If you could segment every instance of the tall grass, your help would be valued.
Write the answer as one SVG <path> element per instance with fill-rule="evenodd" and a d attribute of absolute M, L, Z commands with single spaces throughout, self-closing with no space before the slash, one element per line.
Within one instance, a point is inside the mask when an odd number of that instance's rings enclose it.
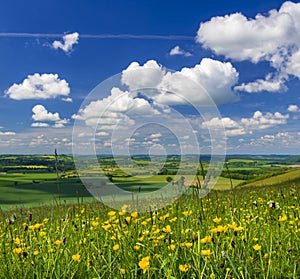
<path fill-rule="evenodd" d="M 300 278 L 299 259 L 300 245 L 299 241 L 300 227 L 299 185 L 287 185 L 283 187 L 250 188 L 237 190 L 235 202 L 230 192 L 213 192 L 201 200 L 195 195 L 181 197 L 178 201 L 161 210 L 140 214 L 136 212 L 130 212 L 126 206 L 119 212 L 108 208 L 99 203 L 83 204 L 68 206 L 63 204 L 53 207 L 45 207 L 1 213 L 0 232 L 0 278 L 211 278 Z"/>

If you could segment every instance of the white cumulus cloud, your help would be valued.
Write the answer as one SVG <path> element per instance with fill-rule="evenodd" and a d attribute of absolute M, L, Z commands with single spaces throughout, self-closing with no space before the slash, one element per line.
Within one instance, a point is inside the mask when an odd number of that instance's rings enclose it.
<path fill-rule="evenodd" d="M 143 66 L 135 62 L 131 63 L 129 67 L 122 72 L 122 82 L 132 90 L 139 90 L 152 88 L 157 90 L 144 91 L 148 97 L 152 98 L 156 103 L 165 105 L 180 104 L 185 104 L 190 103 L 194 105 L 205 105 L 212 104 L 212 100 L 217 104 L 231 102 L 238 99 L 236 95 L 231 88 L 237 83 L 239 74 L 230 62 L 222 62 L 208 58 L 204 58 L 200 63 L 191 68 L 183 68 L 179 71 L 171 73 L 166 71 L 163 67 L 153 60 L 146 62 Z"/>
<path fill-rule="evenodd" d="M 279 10 L 270 10 L 266 15 L 258 14 L 253 18 L 248 18 L 244 15 L 240 13 L 236 13 L 223 16 L 212 17 L 209 21 L 201 23 L 197 33 L 196 40 L 206 48 L 211 50 L 218 55 L 223 55 L 227 58 L 233 59 L 239 61 L 248 60 L 254 63 L 261 61 L 268 61 L 281 77 L 279 80 L 258 80 L 248 84 L 242 84 L 237 90 L 244 90 L 248 92 L 258 92 L 264 90 L 274 92 L 282 90 L 283 82 L 287 79 L 289 74 L 300 78 L 300 3 L 295 3 L 288 1 L 283 3 Z"/>
<path fill-rule="evenodd" d="M 289 114 L 284 115 L 278 112 L 272 113 L 268 112 L 264 114 L 260 111 L 255 111 L 251 117 L 247 118 L 242 118 L 238 120 L 234 120 L 229 117 L 220 118 L 216 117 L 206 121 L 201 124 L 202 128 L 213 129 L 225 129 L 226 135 L 229 136 L 235 136 L 247 134 L 251 134 L 257 130 L 262 130 L 274 127 L 274 126 L 286 124 L 289 117 Z"/>
<path fill-rule="evenodd" d="M 218 129 L 225 129 L 226 135 L 229 136 L 236 136 L 246 134 L 246 132 L 244 128 L 236 121 L 228 117 L 220 118 L 215 117 L 211 119 L 202 123 L 202 128 L 206 128 L 215 130 Z"/>
<path fill-rule="evenodd" d="M 193 55 L 191 53 L 186 51 L 182 49 L 177 45 L 178 46 L 176 46 L 170 50 L 169 54 L 170 56 L 179 55 L 188 57 Z"/>
<path fill-rule="evenodd" d="M 239 86 L 235 86 L 234 89 L 240 91 L 245 91 L 249 93 L 255 93 L 263 91 L 274 92 L 284 91 L 288 88 L 284 85 L 284 80 L 282 79 L 276 78 L 278 79 L 273 79 L 272 80 L 271 75 L 267 75 L 265 79 L 257 79 L 256 81 L 247 83 L 243 83 Z"/>
<path fill-rule="evenodd" d="M 113 129 L 117 125 L 120 120 L 122 120 L 123 124 L 127 123 L 129 125 L 135 122 L 128 116 L 132 115 L 145 114 L 145 113 L 149 115 L 154 114 L 160 113 L 152 107 L 149 102 L 142 98 L 136 98 L 127 91 L 123 91 L 118 88 L 114 87 L 111 91 L 110 95 L 104 99 L 93 101 L 84 108 L 80 110 L 78 114 L 72 116 L 73 119 L 84 120 L 87 125 L 91 126 L 100 125 L 100 128 Z"/>
<path fill-rule="evenodd" d="M 293 113 L 297 112 L 300 112 L 300 110 L 298 106 L 296 105 L 289 105 L 288 110 L 290 112 L 295 112 Z"/>
<path fill-rule="evenodd" d="M 278 125 L 286 124 L 289 117 L 289 115 L 288 114 L 284 115 L 279 112 L 272 113 L 268 112 L 264 114 L 260 111 L 256 111 L 251 118 L 242 118 L 241 120 L 241 124 L 245 126 L 247 130 L 257 130 L 270 128 L 270 127 Z"/>
<path fill-rule="evenodd" d="M 141 65 L 137 62 L 132 62 L 126 69 L 122 71 L 122 80 L 121 80 L 123 84 L 128 86 L 131 91 L 147 88 L 156 88 L 161 81 L 166 72 L 161 65 L 160 65 L 154 60 L 149 60 L 143 65 Z"/>
<path fill-rule="evenodd" d="M 61 128 L 70 121 L 66 119 L 61 119 L 58 112 L 54 113 L 48 112 L 46 108 L 42 105 L 37 105 L 32 108 L 33 116 L 32 114 L 32 119 L 38 123 L 32 123 L 32 127 L 45 127 L 49 126 L 46 122 L 54 122 L 54 123 L 53 127 L 57 128 Z"/>
<path fill-rule="evenodd" d="M 52 44 L 53 48 L 56 49 L 61 49 L 65 52 L 67 53 L 71 51 L 73 47 L 74 44 L 78 44 L 79 36 L 80 35 L 76 32 L 75 32 L 71 34 L 67 34 L 63 36 L 63 42 L 59 41 L 54 41 Z"/>
<path fill-rule="evenodd" d="M 6 132 L 0 131 L 0 136 L 9 136 L 16 135 L 16 133 L 14 132 L 8 131 Z"/>
<path fill-rule="evenodd" d="M 270 60 L 271 56 L 286 48 L 290 45 L 295 44 L 299 46 L 300 42 L 298 34 L 300 29 L 300 4 L 296 4 L 291 2 L 285 2 L 279 10 L 271 10 L 266 16 L 259 14 L 253 19 L 249 19 L 241 13 L 236 13 L 228 15 L 214 17 L 208 22 L 201 23 L 197 35 L 197 41 L 203 44 L 203 46 L 211 49 L 216 53 L 238 60 L 250 60 L 256 63 L 263 59 Z"/>
<path fill-rule="evenodd" d="M 28 75 L 26 79 L 24 79 L 22 83 L 18 84 L 14 84 L 4 93 L 12 99 L 18 100 L 31 99 L 46 99 L 55 98 L 58 96 L 69 96 L 70 90 L 68 83 L 64 79 L 60 80 L 57 74 L 42 74 L 36 73 L 33 75 Z"/>
<path fill-rule="evenodd" d="M 49 127 L 49 124 L 48 123 L 40 122 L 35 122 L 31 124 L 31 127 Z"/>

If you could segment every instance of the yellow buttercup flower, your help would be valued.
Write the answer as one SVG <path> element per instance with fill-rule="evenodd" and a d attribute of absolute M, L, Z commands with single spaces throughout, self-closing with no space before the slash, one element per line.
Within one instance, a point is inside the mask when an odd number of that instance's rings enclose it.
<path fill-rule="evenodd" d="M 180 265 L 179 266 L 179 270 L 182 272 L 187 272 L 189 269 L 189 265 L 185 264 L 184 265 L 182 264 Z"/>
<path fill-rule="evenodd" d="M 188 210 L 190 211 L 185 211 L 181 213 L 185 216 L 185 217 L 191 215 L 193 213 L 192 210 Z"/>
<path fill-rule="evenodd" d="M 97 227 L 99 224 L 99 222 L 95 221 L 93 221 L 92 224 L 93 227 Z"/>
<path fill-rule="evenodd" d="M 208 249 L 209 250 L 202 250 L 201 253 L 202 256 L 209 256 L 214 253 L 212 252 Z"/>
<path fill-rule="evenodd" d="M 169 245 L 168 249 L 172 250 L 173 252 L 176 248 L 176 245 L 174 244 L 170 244 L 172 245 Z"/>
<path fill-rule="evenodd" d="M 57 240 L 53 243 L 56 245 L 59 245 L 63 242 L 61 240 Z"/>
<path fill-rule="evenodd" d="M 20 245 L 21 241 L 18 237 L 16 239 L 15 237 L 14 243 L 18 245 Z"/>
<path fill-rule="evenodd" d="M 117 244 L 113 246 L 113 250 L 115 251 L 120 249 L 120 248 L 119 244 Z"/>
<path fill-rule="evenodd" d="M 132 213 L 131 214 L 132 219 L 133 218 L 137 218 L 138 216 L 138 212 L 134 212 Z"/>
<path fill-rule="evenodd" d="M 22 248 L 16 248 L 12 250 L 14 251 L 13 252 L 16 254 L 20 254 L 22 252 Z"/>
<path fill-rule="evenodd" d="M 143 271 L 143 273 L 145 273 L 149 270 L 150 266 L 150 256 L 148 256 L 143 258 L 139 261 L 138 266 L 139 264 L 139 266 Z"/>
<path fill-rule="evenodd" d="M 253 249 L 257 251 L 261 250 L 261 245 L 257 244 L 253 246 Z"/>
<path fill-rule="evenodd" d="M 38 252 L 37 250 L 33 252 L 33 255 L 36 256 L 39 254 L 39 250 Z"/>
<path fill-rule="evenodd" d="M 185 245 L 185 247 L 190 248 L 193 246 L 193 243 L 189 243 L 188 242 L 184 243 Z"/>
<path fill-rule="evenodd" d="M 162 232 L 171 233 L 172 231 L 170 225 L 168 225 L 162 229 L 164 231 Z"/>
<path fill-rule="evenodd" d="M 286 215 L 282 215 L 284 216 L 280 216 L 278 220 L 280 222 L 286 221 L 288 219 Z"/>
<path fill-rule="evenodd" d="M 204 244 L 207 243 L 211 242 L 212 241 L 212 237 L 211 236 L 207 236 L 203 238 L 199 241 Z"/>
<path fill-rule="evenodd" d="M 139 245 L 135 245 L 134 248 L 134 250 L 138 251 L 139 249 L 140 251 L 140 246 Z"/>
<path fill-rule="evenodd" d="M 73 261 L 78 262 L 80 261 L 80 257 L 82 257 L 78 254 L 74 254 L 76 255 L 72 255 L 72 257 Z"/>
<path fill-rule="evenodd" d="M 115 216 L 116 212 L 115 211 L 111 211 L 107 213 L 109 215 L 107 216 L 111 216 L 109 217 Z"/>
<path fill-rule="evenodd" d="M 213 219 L 213 222 L 218 223 L 220 223 L 222 219 L 223 218 L 219 218 L 217 217 Z"/>

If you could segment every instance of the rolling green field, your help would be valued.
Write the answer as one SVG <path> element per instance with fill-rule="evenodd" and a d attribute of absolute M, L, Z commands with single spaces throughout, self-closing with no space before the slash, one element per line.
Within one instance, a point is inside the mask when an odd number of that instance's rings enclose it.
<path fill-rule="evenodd" d="M 299 259 L 300 209 L 298 201 L 300 195 L 299 184 L 292 186 L 243 187 L 234 191 L 213 192 L 201 200 L 195 195 L 184 196 L 174 203 L 169 205 L 158 211 L 145 213 L 132 212 L 125 205 L 121 211 L 112 210 L 99 203 L 79 203 L 75 205 L 60 204 L 50 207 L 45 206 L 37 208 L 0 212 L 0 243 L 1 247 L 0 258 L 0 278 L 210 278 L 250 278 L 300 278 Z"/>
<path fill-rule="evenodd" d="M 206 197 L 200 199 L 195 190 L 189 191 L 172 204 L 166 205 L 161 209 L 144 213 L 134 212 L 125 204 L 119 212 L 94 200 L 76 175 L 70 157 L 63 155 L 58 164 L 53 156 L 0 156 L 0 263 L 0 278 L 175 278 L 223 278 L 227 279 L 278 278 L 300 278 L 299 258 L 300 214 L 299 200 L 300 196 L 300 169 L 296 169 L 299 157 L 234 157 L 228 158 L 215 187 Z M 134 158 L 135 164 L 128 164 L 124 170 L 120 169 L 112 158 L 100 158 L 104 175 L 114 184 L 127 191 L 151 191 L 159 189 L 174 178 L 174 173 L 178 168 L 178 157 L 172 156 L 158 173 L 149 167 L 148 160 L 142 156 Z M 186 158 L 184 181 L 187 188 L 198 183 L 203 184 L 203 178 L 208 167 L 208 161 L 204 160 L 199 168 L 198 178 L 190 174 L 190 169 L 200 163 L 192 157 Z M 94 165 L 84 174 L 97 176 L 98 172 Z M 16 166 L 16 161 L 23 162 L 21 171 Z"/>
<path fill-rule="evenodd" d="M 93 199 L 76 174 L 71 156 L 61 155 L 55 162 L 55 156 L 49 155 L 20 156 L 14 155 L 1 155 L 0 160 L 0 210 L 7 210 L 16 207 L 29 207 L 61 203 L 75 203 L 79 201 L 92 201 Z M 249 158 L 244 156 L 232 156 L 227 159 L 227 168 L 224 168 L 214 188 L 216 190 L 227 190 L 241 185 L 250 186 L 256 186 L 273 185 L 279 182 L 289 182 L 300 176 L 300 170 L 288 168 L 289 164 L 294 166 L 300 161 L 298 157 L 276 157 L 258 156 Z M 174 155 L 170 156 L 159 172 L 150 165 L 149 156 L 133 156 L 131 163 L 125 158 L 114 159 L 109 156 L 98 158 L 104 173 L 115 185 L 127 191 L 155 191 L 167 184 L 167 180 L 174 177 L 180 164 L 180 157 Z M 209 164 L 209 159 L 204 157 L 200 171 L 198 159 L 192 156 L 187 156 L 183 161 L 182 167 L 186 186 L 197 185 L 199 180 L 203 184 L 202 171 L 206 172 Z M 88 171 L 88 175 L 98 175 L 98 167 L 91 166 Z M 199 168 L 198 178 L 190 174 L 190 169 Z M 123 169 L 119 168 L 116 161 L 123 162 Z M 56 174 L 55 163 L 59 168 Z"/>

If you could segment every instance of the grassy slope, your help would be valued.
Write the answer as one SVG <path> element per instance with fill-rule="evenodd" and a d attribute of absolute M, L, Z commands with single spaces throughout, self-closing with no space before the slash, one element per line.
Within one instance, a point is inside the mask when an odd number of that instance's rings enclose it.
<path fill-rule="evenodd" d="M 294 171 L 290 171 L 287 173 L 281 174 L 276 176 L 264 179 L 246 184 L 241 187 L 260 186 L 267 186 L 280 184 L 285 183 L 289 183 L 295 180 L 300 179 L 300 170 L 292 170 Z"/>

